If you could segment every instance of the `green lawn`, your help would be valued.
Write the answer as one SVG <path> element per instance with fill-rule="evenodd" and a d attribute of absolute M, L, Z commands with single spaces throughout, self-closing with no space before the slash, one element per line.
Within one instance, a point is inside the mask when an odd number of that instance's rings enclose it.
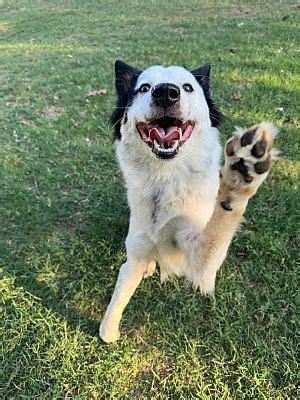
<path fill-rule="evenodd" d="M 0 298 L 1 305 L 0 340 L 0 399 L 103 398 L 158 399 L 271 399 L 296 398 L 296 285 L 295 276 L 297 227 L 297 157 L 299 153 L 299 121 L 296 106 L 299 101 L 299 83 L 296 63 L 297 7 L 295 1 L 136 1 L 44 1 L 8 1 L 0 1 Z M 249 205 L 244 226 L 234 240 L 218 278 L 215 298 L 202 297 L 182 280 L 174 279 L 161 286 L 158 273 L 142 283 L 124 314 L 121 341 L 107 346 L 98 340 L 98 327 L 113 290 L 120 265 L 125 259 L 124 243 L 129 215 L 121 175 L 116 162 L 107 121 L 114 105 L 113 64 L 117 58 L 138 66 L 183 64 L 194 68 L 209 60 L 213 65 L 212 86 L 215 99 L 228 118 L 221 130 L 223 142 L 237 125 L 247 126 L 265 119 L 274 122 L 281 130 L 277 146 L 284 152 L 284 159 L 275 163 L 269 178 Z M 109 92 L 96 98 L 85 98 L 86 93 L 105 87 Z"/>

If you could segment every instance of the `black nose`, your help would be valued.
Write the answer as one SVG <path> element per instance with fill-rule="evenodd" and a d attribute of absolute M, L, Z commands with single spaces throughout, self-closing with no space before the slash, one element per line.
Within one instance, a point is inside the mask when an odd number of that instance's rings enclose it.
<path fill-rule="evenodd" d="M 152 92 L 152 97 L 156 105 L 166 108 L 173 105 L 175 103 L 180 99 L 180 88 L 177 86 L 173 84 L 167 83 L 162 83 L 153 87 Z"/>

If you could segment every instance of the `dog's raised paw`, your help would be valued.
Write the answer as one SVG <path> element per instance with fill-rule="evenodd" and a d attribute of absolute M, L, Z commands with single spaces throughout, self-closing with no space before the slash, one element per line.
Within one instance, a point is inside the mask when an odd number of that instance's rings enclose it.
<path fill-rule="evenodd" d="M 273 143 L 278 131 L 276 127 L 269 123 L 264 122 L 244 130 L 238 129 L 235 135 L 228 140 L 225 147 L 225 166 L 221 173 L 226 180 L 226 183 L 238 188 L 250 187 L 254 189 L 259 187 L 270 171 L 271 165 L 271 160 L 279 157 L 279 152 L 273 148 Z"/>

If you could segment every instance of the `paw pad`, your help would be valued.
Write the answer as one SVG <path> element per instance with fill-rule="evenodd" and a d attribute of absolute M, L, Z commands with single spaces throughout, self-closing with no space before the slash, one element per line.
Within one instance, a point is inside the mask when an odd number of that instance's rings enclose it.
<path fill-rule="evenodd" d="M 259 141 L 255 144 L 251 150 L 251 154 L 255 157 L 257 158 L 261 158 L 264 155 L 267 148 L 267 144 L 266 140 L 262 139 L 264 140 Z"/>
<path fill-rule="evenodd" d="M 234 177 L 238 179 L 242 177 L 244 182 L 249 183 L 256 181 L 260 184 L 270 169 L 272 157 L 278 153 L 277 150 L 273 149 L 273 140 L 277 133 L 277 129 L 272 125 L 268 123 L 261 123 L 250 128 L 245 131 L 238 130 L 235 136 L 228 141 L 225 147 L 225 154 L 226 160 L 225 165 L 228 165 L 232 171 L 236 171 L 240 174 Z M 257 177 L 262 175 L 262 179 Z"/>
<path fill-rule="evenodd" d="M 253 180 L 253 176 L 252 178 L 250 174 L 249 176 L 249 169 L 245 164 L 243 159 L 240 159 L 240 160 L 231 165 L 231 169 L 239 171 L 243 176 L 245 181 L 247 182 L 251 182 Z"/>
<path fill-rule="evenodd" d="M 269 169 L 270 161 L 269 159 L 264 160 L 266 161 L 258 162 L 255 164 L 254 165 L 255 172 L 258 174 L 262 174 L 266 172 Z"/>
<path fill-rule="evenodd" d="M 255 137 L 256 130 L 254 129 L 255 130 L 250 130 L 245 132 L 241 138 L 241 146 L 246 146 L 252 144 L 253 141 Z"/>

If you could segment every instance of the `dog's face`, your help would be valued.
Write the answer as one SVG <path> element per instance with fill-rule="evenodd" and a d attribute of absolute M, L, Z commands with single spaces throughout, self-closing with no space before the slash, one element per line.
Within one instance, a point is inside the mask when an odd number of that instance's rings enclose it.
<path fill-rule="evenodd" d="M 157 158 L 166 160 L 174 158 L 179 152 L 182 146 L 187 146 L 192 135 L 211 126 L 216 126 L 220 123 L 221 115 L 210 96 L 209 89 L 209 81 L 210 65 L 208 64 L 191 72 L 182 67 L 171 67 L 153 66 L 143 71 L 132 67 L 118 60 L 115 65 L 116 73 L 116 88 L 118 99 L 117 106 L 111 118 L 111 122 L 115 128 L 115 139 L 126 141 L 133 146 L 138 139 L 143 145 L 146 151 Z"/>

